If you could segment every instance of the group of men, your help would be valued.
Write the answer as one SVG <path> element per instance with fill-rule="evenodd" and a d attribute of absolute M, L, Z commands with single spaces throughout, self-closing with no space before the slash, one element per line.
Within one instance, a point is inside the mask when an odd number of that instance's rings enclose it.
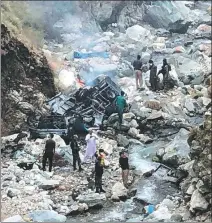
<path fill-rule="evenodd" d="M 86 136 L 85 140 L 87 145 L 83 163 L 85 163 L 90 159 L 95 161 L 95 171 L 94 169 L 95 177 L 95 183 L 96 193 L 106 192 L 105 191 L 102 187 L 102 177 L 104 172 L 105 162 L 105 156 L 109 154 L 102 149 L 98 149 L 100 150 L 97 152 L 96 147 L 96 139 L 98 139 L 98 135 L 94 134 L 92 130 L 89 130 L 89 132 Z M 47 170 L 46 169 L 46 164 L 48 158 L 49 168 L 49 172 L 53 171 L 52 170 L 53 159 L 55 152 L 56 143 L 53 139 L 54 135 L 50 132 L 49 137 L 46 141 L 45 147 L 43 155 L 43 171 Z M 73 167 L 74 171 L 78 169 L 76 165 L 78 164 L 79 171 L 83 171 L 79 151 L 80 153 L 80 147 L 78 144 L 78 137 L 77 135 L 73 135 L 72 139 L 71 137 L 70 147 L 72 151 L 73 159 Z M 120 166 L 122 169 L 122 177 L 124 186 L 127 187 L 128 178 L 129 172 L 129 167 L 128 158 L 125 151 L 121 151 L 120 154 L 119 162 Z"/>
<path fill-rule="evenodd" d="M 169 72 L 171 71 L 171 67 L 168 63 L 166 59 L 163 59 L 163 64 L 161 69 L 157 74 L 157 67 L 154 63 L 153 60 L 149 60 L 150 79 L 149 79 L 152 91 L 160 90 L 159 83 L 159 79 L 158 75 L 161 73 L 163 74 L 163 84 L 164 92 L 173 87 L 173 84 L 171 80 L 170 81 L 170 76 Z M 136 60 L 133 63 L 133 67 L 135 72 L 136 84 L 136 88 L 137 90 L 143 86 L 142 77 L 143 68 L 144 68 L 143 64 L 141 60 L 141 56 L 139 55 L 138 55 Z"/>

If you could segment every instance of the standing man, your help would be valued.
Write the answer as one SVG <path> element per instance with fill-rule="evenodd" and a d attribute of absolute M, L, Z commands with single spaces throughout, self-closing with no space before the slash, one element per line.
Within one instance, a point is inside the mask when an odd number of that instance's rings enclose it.
<path fill-rule="evenodd" d="M 141 60 L 141 56 L 139 54 L 137 57 L 137 61 L 136 59 L 133 63 L 134 70 L 135 72 L 136 84 L 136 88 L 137 90 L 142 87 L 143 83 L 142 82 L 142 65 L 143 65 Z"/>
<path fill-rule="evenodd" d="M 96 193 L 101 193 L 101 192 L 105 193 L 105 190 L 103 190 L 102 185 L 102 179 L 104 164 L 104 160 L 105 154 L 104 156 L 104 151 L 105 150 L 101 149 L 99 151 L 99 155 L 96 151 L 95 156 L 96 157 L 95 164 L 95 181 Z"/>
<path fill-rule="evenodd" d="M 53 157 L 55 153 L 55 149 L 56 145 L 55 141 L 53 139 L 54 136 L 53 133 L 51 133 L 49 134 L 50 138 L 46 140 L 45 149 L 44 148 L 43 159 L 43 171 L 47 170 L 46 169 L 45 166 L 46 168 L 46 162 L 48 158 L 49 168 L 49 172 L 51 172 L 52 168 Z"/>
<path fill-rule="evenodd" d="M 157 66 L 155 66 L 153 61 L 151 60 L 149 60 L 150 77 L 150 82 L 152 91 L 156 91 L 157 89 Z"/>
<path fill-rule="evenodd" d="M 119 116 L 119 123 L 122 124 L 123 116 L 124 109 L 127 105 L 126 100 L 124 97 L 124 93 L 125 94 L 122 90 L 121 93 L 121 95 L 119 96 L 117 96 L 116 101 L 117 112 Z"/>
<path fill-rule="evenodd" d="M 80 148 L 78 145 L 77 141 L 78 137 L 77 135 L 74 135 L 72 139 L 71 140 L 70 146 L 72 150 L 73 160 L 73 167 L 75 172 L 76 168 L 76 162 L 78 162 L 79 171 L 80 171 L 84 170 L 81 167 L 81 162 L 79 154 Z"/>
<path fill-rule="evenodd" d="M 128 158 L 123 150 L 122 152 L 120 152 L 119 164 L 122 170 L 122 177 L 123 183 L 126 188 L 128 187 L 127 182 L 128 182 L 129 170 L 129 165 Z"/>
<path fill-rule="evenodd" d="M 171 71 L 171 66 L 168 64 L 166 59 L 163 59 L 163 64 L 162 69 L 158 72 L 158 76 L 161 72 L 163 75 L 163 79 L 164 91 L 167 91 L 169 88 L 169 82 L 170 76 L 169 71 Z"/>
<path fill-rule="evenodd" d="M 88 158 L 93 158 L 95 153 L 96 153 L 96 139 L 98 139 L 97 135 L 93 134 L 93 131 L 91 130 L 89 130 L 89 132 L 86 136 L 85 140 L 87 144 L 86 149 L 86 151 L 83 162 L 85 163 L 86 162 Z"/>

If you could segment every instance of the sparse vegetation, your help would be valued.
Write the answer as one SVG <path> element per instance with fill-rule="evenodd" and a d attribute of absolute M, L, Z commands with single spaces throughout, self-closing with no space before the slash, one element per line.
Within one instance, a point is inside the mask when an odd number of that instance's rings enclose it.
<path fill-rule="evenodd" d="M 6 25 L 10 31 L 12 35 L 14 35 L 18 38 L 19 38 L 23 41 L 28 45 L 38 47 L 42 47 L 44 42 L 44 27 L 42 21 L 42 14 L 37 11 L 36 14 L 38 16 L 31 15 L 27 2 L 19 1 L 6 1 L 1 3 L 2 10 L 1 12 L 2 20 L 2 24 Z"/>

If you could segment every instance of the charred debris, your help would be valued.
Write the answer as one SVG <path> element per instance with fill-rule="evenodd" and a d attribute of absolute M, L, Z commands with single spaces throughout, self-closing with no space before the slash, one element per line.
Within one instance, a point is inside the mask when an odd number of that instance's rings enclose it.
<path fill-rule="evenodd" d="M 104 114 L 108 107 L 114 106 L 116 97 L 121 94 L 121 90 L 112 80 L 109 76 L 100 75 L 92 82 L 94 86 L 86 86 L 77 90 L 71 94 L 67 95 L 60 93 L 45 102 L 51 107 L 51 115 L 45 116 L 30 116 L 27 121 L 29 126 L 30 134 L 32 139 L 40 138 L 44 138 L 48 133 L 52 133 L 57 134 L 61 136 L 67 136 L 69 127 L 75 127 L 76 131 L 83 132 L 83 126 L 86 126 L 88 128 L 93 127 L 97 127 L 101 124 Z"/>

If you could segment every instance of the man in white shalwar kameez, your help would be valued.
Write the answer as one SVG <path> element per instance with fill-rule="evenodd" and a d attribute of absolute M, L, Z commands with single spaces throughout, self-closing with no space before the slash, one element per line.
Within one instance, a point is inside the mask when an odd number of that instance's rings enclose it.
<path fill-rule="evenodd" d="M 86 149 L 86 151 L 83 162 L 84 164 L 89 158 L 93 159 L 94 157 L 95 152 L 96 154 L 96 139 L 98 139 L 98 136 L 92 133 L 94 132 L 91 130 L 89 130 L 89 134 L 87 134 L 85 139 L 87 144 Z"/>

